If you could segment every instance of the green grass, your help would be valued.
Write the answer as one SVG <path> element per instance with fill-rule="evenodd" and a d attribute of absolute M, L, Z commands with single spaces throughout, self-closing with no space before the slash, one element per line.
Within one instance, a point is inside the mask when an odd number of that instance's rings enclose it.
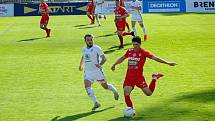
<path fill-rule="evenodd" d="M 117 58 L 124 54 L 128 48 L 132 47 L 130 43 L 131 37 L 125 37 L 125 42 L 127 45 L 123 50 L 119 50 L 113 47 L 119 44 L 117 36 L 113 35 L 115 28 L 113 21 L 113 16 L 109 15 L 107 20 L 102 20 L 102 26 L 88 25 L 88 21 L 86 16 L 51 16 L 49 25 L 52 29 L 52 38 L 44 38 L 45 33 L 39 29 L 39 21 L 40 17 L 0 17 L 0 121 L 71 121 L 75 120 L 86 121 L 138 121 L 211 121 L 215 119 L 215 87 L 214 83 L 215 75 L 214 76 L 215 68 L 214 64 L 215 60 L 215 14 L 145 14 L 144 19 L 147 29 L 149 37 L 148 41 L 143 43 L 142 47 L 148 50 L 158 56 L 167 60 L 177 62 L 178 66 L 172 67 L 149 60 L 145 63 L 145 76 L 149 84 L 151 73 L 158 72 L 165 74 L 165 77 L 158 82 L 155 92 L 152 96 L 148 97 L 143 94 L 137 87 L 131 95 L 137 114 L 134 118 L 124 118 L 122 112 L 125 107 L 122 88 L 122 84 L 128 63 L 125 62 L 117 66 L 117 71 L 113 72 L 109 69 Z M 91 100 L 86 94 L 83 83 L 83 72 L 79 72 L 78 68 L 81 55 L 81 50 L 85 45 L 83 37 L 86 33 L 90 33 L 94 34 L 95 43 L 102 47 L 106 55 L 108 60 L 103 67 L 108 81 L 113 84 L 118 88 L 120 95 L 119 101 L 114 101 L 112 93 L 103 89 L 98 83 L 94 83 L 93 88 L 98 99 L 102 105 L 101 109 L 93 113 L 89 111 L 93 105 Z M 143 36 L 140 28 L 137 24 L 139 34 Z"/>

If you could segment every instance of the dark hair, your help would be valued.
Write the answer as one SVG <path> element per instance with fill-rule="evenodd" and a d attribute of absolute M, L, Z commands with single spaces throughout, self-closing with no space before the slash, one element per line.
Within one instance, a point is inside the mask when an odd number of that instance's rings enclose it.
<path fill-rule="evenodd" d="M 84 40 L 86 40 L 86 37 L 93 37 L 93 35 L 91 34 L 87 34 L 84 36 Z"/>
<path fill-rule="evenodd" d="M 132 38 L 132 42 L 136 42 L 140 44 L 141 44 L 141 38 L 138 36 L 136 36 Z"/>
<path fill-rule="evenodd" d="M 114 1 L 118 1 L 120 0 L 116 0 Z"/>

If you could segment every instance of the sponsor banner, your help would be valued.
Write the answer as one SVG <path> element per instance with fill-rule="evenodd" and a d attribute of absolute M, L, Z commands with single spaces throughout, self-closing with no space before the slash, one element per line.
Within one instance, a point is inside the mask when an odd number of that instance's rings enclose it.
<path fill-rule="evenodd" d="M 103 11 L 102 9 L 103 14 L 114 14 L 114 11 L 116 7 L 116 5 L 114 1 L 105 1 L 105 3 L 103 5 Z M 125 2 L 125 7 L 126 9 L 130 14 L 131 10 L 130 3 L 132 2 Z"/>
<path fill-rule="evenodd" d="M 186 8 L 187 12 L 215 12 L 215 0 L 186 0 Z"/>
<path fill-rule="evenodd" d="M 0 16 L 14 16 L 14 4 L 0 4 Z"/>
<path fill-rule="evenodd" d="M 183 0 L 144 0 L 143 3 L 143 12 L 146 13 L 182 13 L 186 12 L 185 1 Z"/>
<path fill-rule="evenodd" d="M 87 2 L 72 2 L 70 3 L 47 3 L 49 6 L 49 14 L 52 15 L 81 15 L 86 14 L 86 8 Z M 39 4 L 23 4 L 15 3 L 14 6 L 14 15 L 17 16 L 36 16 L 40 15 L 39 10 Z"/>

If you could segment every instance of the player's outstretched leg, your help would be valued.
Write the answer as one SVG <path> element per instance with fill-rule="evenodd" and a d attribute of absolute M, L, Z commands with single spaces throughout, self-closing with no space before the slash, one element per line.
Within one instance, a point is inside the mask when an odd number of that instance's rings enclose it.
<path fill-rule="evenodd" d="M 164 76 L 163 74 L 152 74 L 152 80 L 149 86 L 149 88 L 151 91 L 153 93 L 155 89 L 156 84 L 156 80 Z"/>
<path fill-rule="evenodd" d="M 108 90 L 112 91 L 114 95 L 114 99 L 117 100 L 119 99 L 119 95 L 116 89 L 112 84 L 108 84 Z"/>

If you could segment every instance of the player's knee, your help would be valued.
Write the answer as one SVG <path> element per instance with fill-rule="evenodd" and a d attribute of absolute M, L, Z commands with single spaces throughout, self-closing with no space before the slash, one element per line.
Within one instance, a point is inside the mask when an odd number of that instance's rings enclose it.
<path fill-rule="evenodd" d="M 151 93 L 146 93 L 146 96 L 151 96 L 153 94 Z"/>

